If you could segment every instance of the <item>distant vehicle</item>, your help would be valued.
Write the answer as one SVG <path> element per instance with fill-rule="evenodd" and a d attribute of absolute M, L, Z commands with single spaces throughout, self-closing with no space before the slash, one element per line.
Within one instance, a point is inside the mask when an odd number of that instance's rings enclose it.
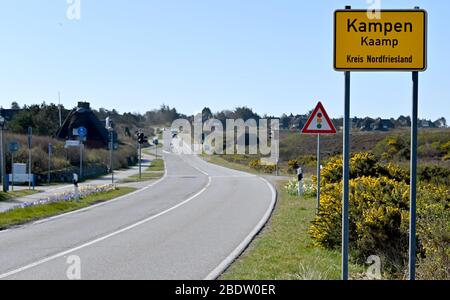
<path fill-rule="evenodd" d="M 177 137 L 179 130 L 175 128 L 173 128 L 171 129 L 172 137 L 173 138 Z"/>

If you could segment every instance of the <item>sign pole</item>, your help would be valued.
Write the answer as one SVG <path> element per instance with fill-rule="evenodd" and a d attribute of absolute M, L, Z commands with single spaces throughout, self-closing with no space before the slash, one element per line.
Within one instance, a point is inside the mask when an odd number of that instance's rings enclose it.
<path fill-rule="evenodd" d="M 140 143 L 139 144 L 139 179 L 140 181 L 142 176 L 141 165 L 141 159 L 142 161 L 141 157 L 142 151 L 141 152 L 142 148 L 141 150 L 142 147 Z"/>
<path fill-rule="evenodd" d="M 12 175 L 11 181 L 12 183 L 11 190 L 14 191 L 14 152 L 11 152 L 11 177 Z"/>
<path fill-rule="evenodd" d="M 28 175 L 29 190 L 31 190 L 31 180 L 32 156 L 32 129 L 30 126 L 28 129 L 28 146 L 29 154 L 28 167 L 28 171 L 29 177 Z M 34 186 L 33 187 L 34 189 Z"/>
<path fill-rule="evenodd" d="M 52 144 L 48 144 L 48 177 L 47 182 L 48 180 L 48 185 L 50 185 L 51 179 L 51 158 L 52 148 Z"/>
<path fill-rule="evenodd" d="M 112 129 L 110 132 L 110 161 L 111 175 L 112 183 L 114 186 L 114 172 L 113 159 L 114 141 L 114 135 Z"/>
<path fill-rule="evenodd" d="M 6 175 L 5 156 L 5 151 L 3 137 L 3 125 L 2 123 L 0 130 L 0 154 L 1 172 L 2 188 L 3 192 L 7 192 L 6 187 L 7 186 L 6 181 Z"/>
<path fill-rule="evenodd" d="M 411 129 L 411 148 L 410 187 L 410 221 L 409 244 L 409 280 L 415 280 L 416 274 L 415 270 L 416 256 L 416 185 L 417 181 L 416 177 L 417 173 L 417 148 L 418 114 L 418 98 L 419 76 L 417 71 L 412 72 L 413 86 L 413 95 Z"/>
<path fill-rule="evenodd" d="M 317 137 L 317 213 L 318 215 L 320 211 L 320 207 L 321 179 L 321 169 L 320 171 L 321 163 L 320 144 L 320 134 L 318 134 Z"/>
<path fill-rule="evenodd" d="M 351 80 L 350 72 L 346 70 L 345 75 L 345 105 L 344 122 L 343 145 L 343 190 L 342 213 L 342 280 L 348 280 L 349 276 L 348 271 L 349 243 L 349 174 L 350 150 L 349 152 L 350 126 L 350 86 Z"/>
<path fill-rule="evenodd" d="M 83 174 L 82 176 L 83 172 L 83 142 L 81 138 L 80 140 L 80 147 L 79 145 L 80 149 L 80 178 L 79 178 L 81 181 Z"/>

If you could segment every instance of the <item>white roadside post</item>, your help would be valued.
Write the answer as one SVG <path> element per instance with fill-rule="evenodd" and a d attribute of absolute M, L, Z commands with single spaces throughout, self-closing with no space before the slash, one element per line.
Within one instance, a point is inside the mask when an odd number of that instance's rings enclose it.
<path fill-rule="evenodd" d="M 74 173 L 73 174 L 73 178 L 74 192 L 74 196 L 77 201 L 79 201 L 80 197 L 78 186 L 78 181 L 79 179 L 78 174 Z"/>
<path fill-rule="evenodd" d="M 300 166 L 297 170 L 297 174 L 298 188 L 298 195 L 301 196 L 303 195 L 303 171 L 301 167 Z"/>

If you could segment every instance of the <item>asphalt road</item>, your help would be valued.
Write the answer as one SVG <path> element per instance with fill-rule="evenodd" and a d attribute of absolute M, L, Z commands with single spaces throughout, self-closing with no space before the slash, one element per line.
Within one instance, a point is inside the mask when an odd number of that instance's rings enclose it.
<path fill-rule="evenodd" d="M 194 155 L 180 155 L 165 153 L 166 173 L 162 179 L 152 183 L 144 189 L 104 204 L 0 233 L 0 279 L 68 279 L 67 274 L 81 275 L 82 279 L 214 279 L 247 245 L 268 219 L 275 203 L 275 191 L 267 181 L 259 177 L 209 164 Z"/>

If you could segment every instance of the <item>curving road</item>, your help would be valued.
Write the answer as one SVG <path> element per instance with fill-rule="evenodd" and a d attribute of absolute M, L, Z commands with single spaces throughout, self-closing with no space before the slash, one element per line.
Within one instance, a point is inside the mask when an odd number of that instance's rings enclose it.
<path fill-rule="evenodd" d="M 106 203 L 0 233 L 0 279 L 67 279 L 67 273 L 73 265 L 73 257 L 80 259 L 81 279 L 215 279 L 247 245 L 268 219 L 275 203 L 275 191 L 267 181 L 259 177 L 209 164 L 195 156 L 165 153 L 166 173 L 163 178 L 136 192 Z"/>

